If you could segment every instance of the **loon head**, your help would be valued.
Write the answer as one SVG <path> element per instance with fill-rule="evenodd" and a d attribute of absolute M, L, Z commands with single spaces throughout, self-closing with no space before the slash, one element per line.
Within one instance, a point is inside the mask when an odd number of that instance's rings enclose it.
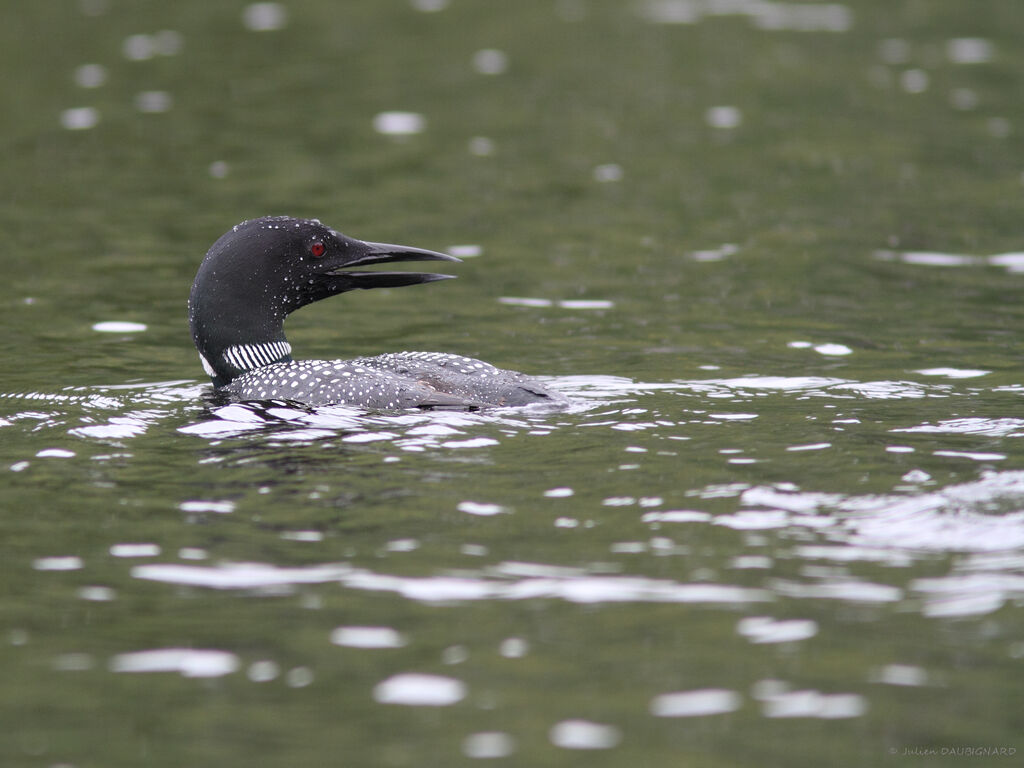
<path fill-rule="evenodd" d="M 349 271 L 354 267 L 390 262 L 434 260 L 458 262 L 457 258 L 442 253 L 398 245 L 361 241 L 345 236 L 316 220 L 285 217 L 265 217 L 239 223 L 215 242 L 202 261 L 190 292 L 189 315 L 192 335 L 205 371 L 210 375 L 215 386 L 223 386 L 246 371 L 276 362 L 291 361 L 290 349 L 283 332 L 284 318 L 291 312 L 313 302 L 351 290 L 412 285 L 448 278 L 452 275 L 407 272 Z"/>

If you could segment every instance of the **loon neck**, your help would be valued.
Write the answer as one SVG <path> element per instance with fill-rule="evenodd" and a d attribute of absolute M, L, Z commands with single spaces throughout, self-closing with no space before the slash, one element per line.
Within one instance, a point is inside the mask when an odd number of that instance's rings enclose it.
<path fill-rule="evenodd" d="M 189 302 L 190 323 L 193 337 L 204 370 L 211 378 L 215 387 L 222 387 L 247 372 L 279 362 L 292 362 L 291 347 L 284 334 L 283 323 L 287 312 L 273 303 L 269 306 L 254 305 L 207 286 L 205 293 L 194 289 Z"/>

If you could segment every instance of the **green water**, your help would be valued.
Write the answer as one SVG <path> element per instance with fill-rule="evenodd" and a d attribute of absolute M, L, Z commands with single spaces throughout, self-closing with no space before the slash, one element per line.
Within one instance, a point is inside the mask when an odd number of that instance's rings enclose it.
<path fill-rule="evenodd" d="M 0 384 L 0 762 L 3 766 L 692 766 L 1013 765 L 1024 749 L 1024 457 L 1021 377 L 1024 12 L 1016 0 L 818 3 L 391 0 L 266 5 L 55 0 L 7 5 L 0 31 L 0 160 L 5 358 Z M 298 357 L 333 357 L 412 349 L 458 352 L 547 377 L 574 402 L 559 412 L 367 414 L 344 409 L 221 407 L 212 401 L 188 333 L 184 301 L 207 246 L 238 220 L 269 214 L 312 215 L 353 236 L 436 249 L 475 245 L 453 282 L 340 297 L 296 313 L 287 328 Z M 418 133 L 382 134 L 379 114 L 418 114 Z"/>

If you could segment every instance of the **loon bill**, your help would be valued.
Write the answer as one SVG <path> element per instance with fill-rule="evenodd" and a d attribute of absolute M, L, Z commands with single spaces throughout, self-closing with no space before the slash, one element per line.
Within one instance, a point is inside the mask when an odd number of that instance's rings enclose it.
<path fill-rule="evenodd" d="M 436 273 L 361 271 L 351 269 L 375 264 L 410 261 L 461 261 L 447 254 L 405 246 L 361 241 L 346 236 L 314 219 L 265 217 L 240 223 L 215 241 L 199 268 L 188 299 L 191 332 L 203 366 L 216 388 L 237 400 L 286 400 L 310 405 L 343 404 L 382 410 L 441 407 L 521 406 L 538 403 L 564 404 L 567 398 L 526 375 L 497 368 L 479 360 L 447 353 L 403 352 L 344 360 L 293 360 L 283 327 L 286 316 L 313 302 L 351 290 L 415 285 L 454 277 Z"/>

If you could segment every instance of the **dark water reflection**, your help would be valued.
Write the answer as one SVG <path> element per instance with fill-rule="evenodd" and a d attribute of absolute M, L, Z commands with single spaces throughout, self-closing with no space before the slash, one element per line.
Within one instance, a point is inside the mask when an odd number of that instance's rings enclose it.
<path fill-rule="evenodd" d="M 87 0 L 26 6 L 1 33 L 5 205 L 2 313 L 9 357 L 0 381 L 4 596 L 0 599 L 0 762 L 4 765 L 454 765 L 490 760 L 523 765 L 732 765 L 1015 764 L 1021 744 L 1024 572 L 1024 426 L 1018 370 L 1021 169 L 1019 84 L 1024 67 L 1015 2 L 916 4 L 561 0 L 503 7 L 441 1 L 137 5 Z M 201 253 L 233 222 L 270 213 L 317 216 L 353 235 L 450 250 L 467 259 L 444 292 L 376 291 L 309 307 L 288 322 L 299 357 L 354 356 L 406 348 L 460 352 L 541 375 L 573 400 L 568 409 L 386 414 L 278 403 L 226 404 L 211 396 L 187 336 L 184 301 Z"/>

